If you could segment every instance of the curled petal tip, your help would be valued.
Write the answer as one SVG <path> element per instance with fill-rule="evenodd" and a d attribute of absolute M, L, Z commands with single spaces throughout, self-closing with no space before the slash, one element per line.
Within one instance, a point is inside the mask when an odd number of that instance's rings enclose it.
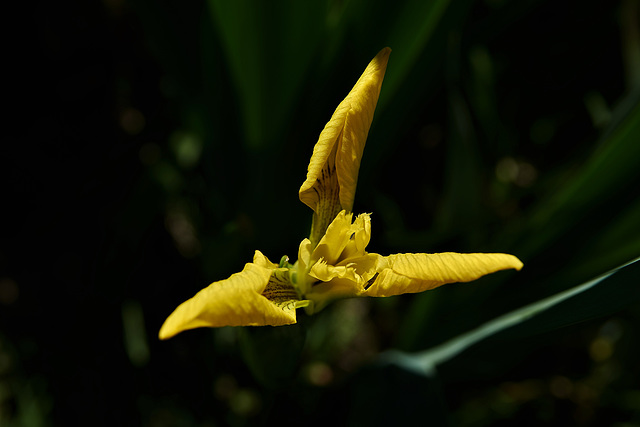
<path fill-rule="evenodd" d="M 520 271 L 523 267 L 524 265 L 522 261 L 518 258 L 512 255 L 513 258 L 512 263 L 513 261 L 512 268 L 513 268 L 518 271 Z"/>

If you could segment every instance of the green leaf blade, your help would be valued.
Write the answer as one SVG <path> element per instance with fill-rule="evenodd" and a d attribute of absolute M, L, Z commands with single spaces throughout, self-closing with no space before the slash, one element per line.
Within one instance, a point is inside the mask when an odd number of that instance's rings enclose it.
<path fill-rule="evenodd" d="M 477 328 L 433 348 L 418 353 L 390 352 L 382 356 L 388 362 L 399 364 L 408 370 L 430 376 L 434 375 L 436 366 L 449 360 L 481 341 L 500 333 L 500 339 L 528 336 L 545 332 L 614 312 L 640 300 L 640 257 L 587 282 L 508 313 L 484 324 Z"/>

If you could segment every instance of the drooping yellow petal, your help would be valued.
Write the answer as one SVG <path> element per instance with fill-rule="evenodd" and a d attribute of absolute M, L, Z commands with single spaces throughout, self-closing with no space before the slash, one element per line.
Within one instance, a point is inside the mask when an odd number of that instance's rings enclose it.
<path fill-rule="evenodd" d="M 308 301 L 300 301 L 295 290 L 288 280 L 288 270 L 281 268 L 272 269 L 253 263 L 247 263 L 242 272 L 234 274 L 227 279 L 213 283 L 179 306 L 166 320 L 159 333 L 160 339 L 167 339 L 185 330 L 201 327 L 283 325 L 296 323 L 295 309 L 307 305 Z M 262 261 L 269 261 L 256 250 L 256 256 Z"/>
<path fill-rule="evenodd" d="M 299 191 L 300 200 L 315 211 L 311 240 L 315 245 L 337 213 L 342 210 L 351 212 L 354 200 L 360 163 L 380 91 L 391 49 L 385 48 L 379 52 L 367 67 L 348 95 L 339 105 L 321 133 L 311 158 L 306 179 Z"/>
<path fill-rule="evenodd" d="M 515 256 L 506 254 L 492 254 L 474 253 L 470 254 L 448 253 L 439 253 L 437 254 L 399 254 L 385 257 L 386 265 L 381 262 L 378 271 L 378 275 L 373 282 L 361 295 L 381 297 L 420 292 L 432 289 L 448 283 L 472 281 L 491 273 L 507 269 L 513 269 L 520 270 L 524 264 Z"/>

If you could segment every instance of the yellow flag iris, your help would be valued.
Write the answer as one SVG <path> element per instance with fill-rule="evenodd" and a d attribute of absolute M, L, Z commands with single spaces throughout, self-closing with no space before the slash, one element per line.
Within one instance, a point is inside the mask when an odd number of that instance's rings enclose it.
<path fill-rule="evenodd" d="M 361 214 L 354 219 L 352 212 L 360 163 L 391 50 L 385 47 L 371 62 L 346 98 L 342 101 L 321 133 L 312 155 L 306 179 L 299 191 L 300 200 L 314 211 L 310 237 L 303 240 L 299 246 L 298 259 L 293 265 L 288 263 L 286 257 L 278 264 L 273 263 L 257 250 L 252 263 L 245 264 L 244 269 L 225 280 L 213 283 L 176 308 L 163 325 L 159 333 L 160 339 L 167 339 L 183 331 L 199 327 L 281 325 L 296 323 L 296 309 L 304 307 L 308 314 L 313 314 L 335 299 L 366 296 L 383 297 L 429 290 L 448 283 L 472 281 L 487 274 L 506 269 L 520 270 L 524 264 L 516 257 L 508 254 L 457 253 L 380 255 L 366 251 L 371 235 L 371 222 L 369 214 Z"/>

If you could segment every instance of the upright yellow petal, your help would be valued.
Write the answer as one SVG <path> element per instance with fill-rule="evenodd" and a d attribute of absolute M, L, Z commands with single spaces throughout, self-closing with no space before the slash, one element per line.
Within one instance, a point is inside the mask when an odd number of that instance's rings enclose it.
<path fill-rule="evenodd" d="M 327 263 L 332 265 L 337 263 L 343 251 L 349 242 L 350 238 L 352 225 L 352 214 L 344 211 L 339 212 L 327 228 L 325 233 L 320 240 L 317 246 L 313 251 L 310 262 L 323 258 Z"/>
<path fill-rule="evenodd" d="M 299 301 L 296 292 L 288 281 L 286 269 L 273 269 L 248 262 L 242 272 L 234 274 L 227 279 L 213 283 L 182 304 L 166 319 L 159 333 L 160 339 L 167 339 L 185 330 L 201 327 L 280 325 L 297 323 L 295 309 L 306 305 L 305 301 Z M 265 256 L 260 257 L 258 251 L 256 255 L 263 263 L 268 261 Z"/>
<path fill-rule="evenodd" d="M 341 254 L 339 261 L 341 261 L 349 258 L 362 256 L 366 253 L 365 250 L 371 238 L 371 222 L 370 215 L 365 213 L 358 216 L 351 226 L 350 231 L 349 240 Z"/>
<path fill-rule="evenodd" d="M 472 281 L 491 273 L 507 269 L 513 269 L 520 270 L 524 264 L 515 256 L 506 254 L 492 254 L 474 253 L 470 254 L 450 253 L 439 253 L 437 254 L 399 254 L 385 257 L 386 265 L 382 262 L 378 269 L 378 275 L 373 282 L 361 295 L 381 297 L 420 292 L 432 289 L 448 283 Z"/>
<path fill-rule="evenodd" d="M 352 224 L 353 214 L 343 211 L 339 212 L 331 223 L 315 248 L 307 262 L 312 263 L 320 259 L 324 259 L 327 264 L 332 265 L 339 263 L 349 258 L 362 256 L 366 253 L 365 249 L 370 240 L 371 234 L 371 223 L 369 214 L 360 214 Z"/>
<path fill-rule="evenodd" d="M 350 104 L 344 120 L 344 127 L 342 131 L 342 138 L 339 139 L 338 150 L 336 154 L 336 170 L 340 189 L 339 193 L 341 208 L 351 212 L 353 206 L 357 184 L 359 169 L 368 134 L 373 118 L 388 60 L 390 49 L 387 48 L 379 53 L 374 59 L 344 102 Z"/>
<path fill-rule="evenodd" d="M 351 212 L 355 195 L 359 166 L 380 91 L 391 49 L 385 48 L 379 52 L 367 67 L 348 95 L 339 105 L 321 133 L 311 158 L 306 179 L 299 191 L 300 200 L 315 211 L 311 241 L 316 244 L 336 214 L 342 210 Z"/>

